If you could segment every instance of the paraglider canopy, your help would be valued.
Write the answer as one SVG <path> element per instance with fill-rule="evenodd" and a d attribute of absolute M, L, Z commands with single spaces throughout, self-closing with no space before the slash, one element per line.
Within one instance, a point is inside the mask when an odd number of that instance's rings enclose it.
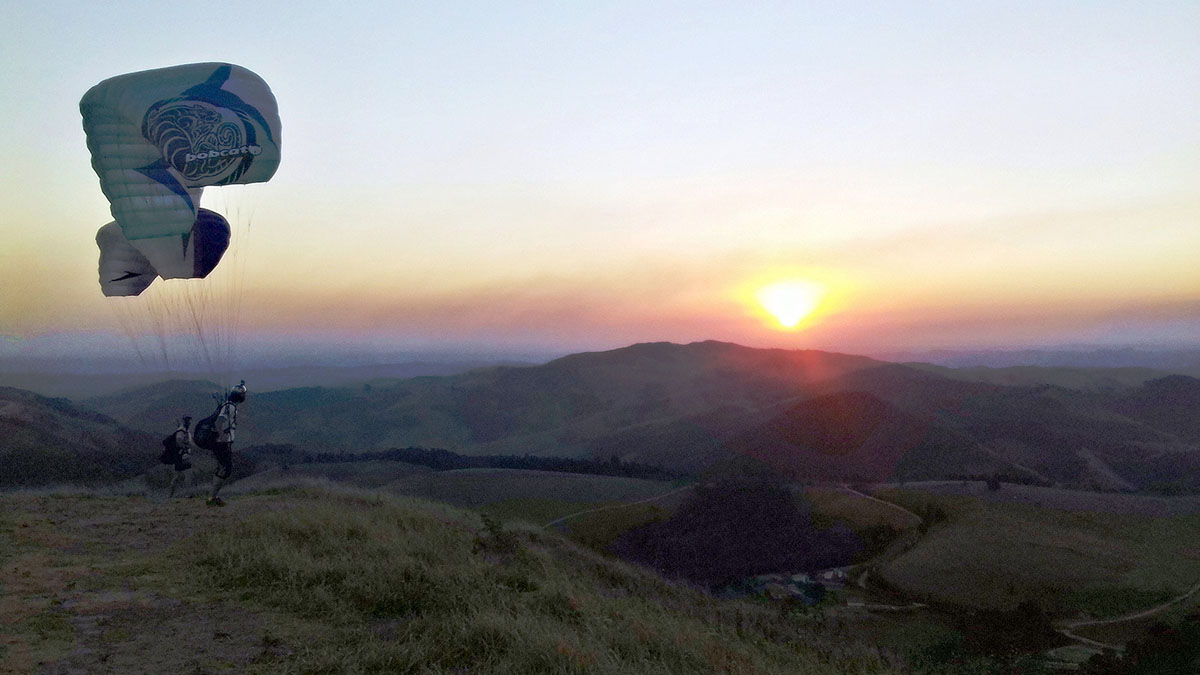
<path fill-rule="evenodd" d="M 101 249 L 101 284 L 106 295 L 139 294 L 157 275 L 165 279 L 205 277 L 218 262 L 225 246 L 196 247 L 195 240 L 215 224 L 198 208 L 203 187 L 261 182 L 271 179 L 279 165 L 281 128 L 275 98 L 261 77 L 244 68 L 226 63 L 199 63 L 127 74 L 104 80 L 90 89 L 79 102 L 93 165 L 124 243 L 111 228 L 96 235 Z M 110 259 L 136 264 L 115 277 L 104 277 L 106 251 Z M 120 285 L 113 286 L 126 271 L 130 274 Z M 137 260 L 124 246 L 141 254 Z"/>
<path fill-rule="evenodd" d="M 241 273 L 252 208 L 243 202 L 246 184 L 269 181 L 280 162 L 281 126 L 276 101 L 265 81 L 248 69 L 224 62 L 190 64 L 118 75 L 94 85 L 78 103 L 93 167 L 114 219 L 97 232 L 100 287 L 113 311 L 141 360 L 173 371 L 172 359 L 191 370 L 201 364 L 205 375 L 224 386 L 234 369 L 242 293 Z M 206 188 L 219 186 L 216 195 L 224 215 L 199 207 Z M 155 279 L 177 280 L 154 284 Z"/>
<path fill-rule="evenodd" d="M 101 228 L 95 237 L 100 250 L 99 279 L 102 291 L 107 296 L 123 296 L 138 295 L 148 287 L 157 276 L 157 272 L 141 252 L 126 239 L 118 223 L 114 221 Z M 200 208 L 195 222 L 189 232 L 180 235 L 184 261 L 191 261 L 192 269 L 191 278 L 205 278 L 217 265 L 229 245 L 231 233 L 229 224 L 223 216 L 207 209 Z"/>

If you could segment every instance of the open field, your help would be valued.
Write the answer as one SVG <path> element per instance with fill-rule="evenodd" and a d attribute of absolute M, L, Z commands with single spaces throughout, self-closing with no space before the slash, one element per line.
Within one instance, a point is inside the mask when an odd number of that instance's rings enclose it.
<path fill-rule="evenodd" d="M 1179 515 L 1200 514 L 1200 496 L 1163 497 L 1159 496 L 1085 491 L 1004 483 L 1001 490 L 989 490 L 982 481 L 929 481 L 875 486 L 879 489 L 911 490 L 942 495 L 971 497 L 992 502 L 1017 503 L 1058 510 L 1129 514 L 1158 517 Z"/>
<path fill-rule="evenodd" d="M 899 531 L 917 525 L 913 516 L 900 509 L 868 499 L 836 486 L 809 486 L 803 490 L 813 506 L 814 512 L 827 519 L 844 521 L 856 530 L 860 530 L 871 527 L 886 526 Z"/>
<path fill-rule="evenodd" d="M 254 474 L 237 482 L 239 489 L 252 490 L 262 489 L 280 481 L 288 482 L 298 479 L 324 479 L 364 488 L 375 488 L 408 476 L 433 472 L 429 468 L 417 465 L 391 461 L 363 461 L 359 462 L 318 463 L 291 464 L 286 468 L 274 468 Z"/>
<path fill-rule="evenodd" d="M 198 498 L 159 503 L 138 495 L 114 497 L 43 493 L 0 494 L 0 673 L 138 672 L 541 673 L 821 673 L 856 674 L 910 672 L 895 656 L 885 656 L 819 620 L 763 605 L 721 600 L 571 544 L 557 535 L 533 528 L 504 529 L 482 523 L 476 515 L 443 505 L 325 484 L 238 495 L 223 509 L 206 508 Z"/>
<path fill-rule="evenodd" d="M 667 520 L 686 502 L 694 497 L 692 486 L 682 486 L 645 498 L 592 504 L 583 508 L 580 504 L 533 499 L 514 499 L 491 504 L 481 510 L 501 517 L 543 523 L 556 528 L 577 542 L 599 551 L 606 551 L 625 532 L 652 522 Z M 915 527 L 920 522 L 914 516 L 895 506 L 836 486 L 808 486 L 794 493 L 801 509 L 806 512 L 811 510 L 818 527 L 827 528 L 837 523 L 861 534 L 870 534 L 882 543 L 900 531 Z"/>
<path fill-rule="evenodd" d="M 287 469 L 271 468 L 238 481 L 228 489 L 235 491 L 259 491 L 306 481 L 329 481 L 362 488 L 382 488 L 395 494 L 430 499 L 466 508 L 479 509 L 505 521 L 518 520 L 537 525 L 545 524 L 557 518 L 589 509 L 616 505 L 657 496 L 674 489 L 671 483 L 619 477 L 511 469 L 472 469 L 436 471 L 423 466 L 391 461 L 363 461 L 331 463 L 293 464 Z M 207 481 L 210 469 L 199 474 Z M 167 480 L 161 478 L 154 483 L 165 485 Z"/>
<path fill-rule="evenodd" d="M 577 509 L 548 522 L 547 526 L 556 528 L 574 541 L 597 551 L 606 551 L 624 533 L 634 528 L 669 518 L 691 495 L 693 486 L 685 486 L 638 500 L 596 505 L 584 510 Z"/>
<path fill-rule="evenodd" d="M 365 488 L 385 487 L 389 492 L 434 500 L 476 510 L 505 522 L 521 522 L 541 526 L 567 516 L 569 521 L 556 525 L 558 530 L 578 542 L 601 551 L 625 530 L 657 518 L 665 517 L 686 498 L 686 490 L 679 491 L 671 483 L 618 477 L 509 469 L 470 469 L 447 471 L 434 471 L 425 467 L 390 461 L 369 461 L 321 464 L 296 464 L 285 470 L 275 468 L 242 479 L 229 488 L 233 493 L 258 491 L 305 481 L 330 481 Z"/>
<path fill-rule="evenodd" d="M 407 475 L 385 484 L 385 489 L 399 494 L 437 500 L 463 507 L 476 508 L 512 499 L 538 499 L 583 504 L 598 504 L 629 501 L 651 497 L 673 489 L 670 483 L 642 479 L 513 469 L 464 469 L 451 471 L 431 472 Z"/>
<path fill-rule="evenodd" d="M 1200 594 L 1196 594 L 1186 600 L 1150 616 L 1134 619 L 1070 627 L 1070 633 L 1105 644 L 1120 645 L 1144 635 L 1157 623 L 1172 625 L 1176 624 L 1188 616 L 1200 613 Z"/>
<path fill-rule="evenodd" d="M 1193 512 L 1190 499 L 1173 505 L 1166 500 L 1115 495 L 1089 495 L 1050 490 L 1012 489 L 1008 500 L 997 496 L 1015 486 L 1007 486 L 986 496 L 962 496 L 911 490 L 885 490 L 878 495 L 921 513 L 936 508 L 946 515 L 943 522 L 931 524 L 929 531 L 910 549 L 878 568 L 877 576 L 907 595 L 933 601 L 973 607 L 1010 608 L 1029 600 L 1057 616 L 1113 616 L 1145 608 L 1184 593 L 1200 579 L 1200 513 Z M 1132 513 L 1116 511 L 1118 505 L 1133 505 Z M 1071 510 L 1047 507 L 1047 503 L 1077 507 Z M 1162 512 L 1176 515 L 1147 515 Z"/>

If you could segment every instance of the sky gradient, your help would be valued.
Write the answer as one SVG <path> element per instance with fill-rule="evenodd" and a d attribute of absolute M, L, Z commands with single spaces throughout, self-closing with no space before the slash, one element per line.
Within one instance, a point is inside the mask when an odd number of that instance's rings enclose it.
<path fill-rule="evenodd" d="M 89 162 L 77 101 L 90 86 L 114 74 L 191 62 L 228 60 L 257 72 L 273 87 L 283 122 L 283 161 L 272 182 L 207 191 L 204 204 L 225 214 L 245 236 L 224 270 L 239 287 L 242 345 L 339 342 L 399 350 L 565 353 L 649 341 L 725 340 L 750 345 L 871 353 L 916 349 L 1091 344 L 1200 345 L 1200 3 L 1174 2 L 738 3 L 401 3 L 395 8 L 336 7 L 329 3 L 204 3 L 186 11 L 152 2 L 0 4 L 0 355 L 105 344 L 132 324 L 97 288 L 94 233 L 112 218 Z M 814 314 L 786 329 L 757 302 L 761 287 L 782 281 L 802 281 L 824 290 Z"/>

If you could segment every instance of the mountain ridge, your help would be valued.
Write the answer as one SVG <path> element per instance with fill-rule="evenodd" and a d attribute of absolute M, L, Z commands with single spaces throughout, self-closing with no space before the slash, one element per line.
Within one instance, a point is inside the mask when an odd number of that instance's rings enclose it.
<path fill-rule="evenodd" d="M 536 366 L 495 366 L 449 376 L 431 376 L 342 387 L 308 387 L 253 394 L 242 415 L 241 443 L 292 444 L 314 452 L 358 452 L 408 447 L 442 448 L 467 455 L 539 455 L 636 461 L 694 474 L 738 455 L 765 459 L 798 480 L 832 480 L 840 478 L 908 479 L 999 474 L 1014 479 L 1107 489 L 1138 488 L 1200 489 L 1191 467 L 1200 465 L 1200 426 L 1189 406 L 1200 397 L 1200 380 L 1181 375 L 1145 380 L 1115 378 L 1106 371 L 1044 371 L 1024 371 L 1014 385 L 938 369 L 883 362 L 867 357 L 811 350 L 762 350 L 714 340 L 687 344 L 645 343 L 608 351 L 573 354 Z M 190 405 L 194 415 L 208 413 L 204 383 L 185 383 L 156 390 L 143 389 L 85 402 L 127 424 L 149 431 L 161 429 Z M 818 433 L 833 433 L 838 420 L 821 414 L 819 406 L 837 406 L 850 400 L 861 409 L 854 422 L 863 429 L 840 429 L 859 443 L 838 454 L 781 436 L 782 429 L 810 424 Z"/>

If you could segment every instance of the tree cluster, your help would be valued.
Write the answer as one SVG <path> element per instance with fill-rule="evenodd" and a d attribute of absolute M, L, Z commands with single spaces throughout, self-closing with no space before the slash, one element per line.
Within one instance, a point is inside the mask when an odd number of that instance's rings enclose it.
<path fill-rule="evenodd" d="M 794 493 L 778 478 L 728 480 L 696 487 L 692 496 L 671 518 L 633 529 L 623 534 L 613 545 L 613 552 L 621 557 L 643 563 L 668 576 L 681 577 L 708 587 L 719 588 L 751 576 L 767 573 L 812 571 L 849 564 L 864 547 L 864 542 L 846 526 L 837 524 L 821 529 L 814 521 L 810 504 L 801 496 Z"/>
<path fill-rule="evenodd" d="M 287 463 L 317 463 L 321 464 L 372 461 L 393 461 L 425 466 L 438 471 L 479 468 L 498 468 L 534 470 L 638 478 L 654 480 L 678 480 L 682 475 L 654 465 L 622 461 L 615 455 L 607 460 L 508 455 L 467 456 L 442 449 L 432 449 L 413 447 L 366 452 L 313 453 L 301 452 L 291 445 L 267 445 L 247 446 L 245 454 Z"/>

